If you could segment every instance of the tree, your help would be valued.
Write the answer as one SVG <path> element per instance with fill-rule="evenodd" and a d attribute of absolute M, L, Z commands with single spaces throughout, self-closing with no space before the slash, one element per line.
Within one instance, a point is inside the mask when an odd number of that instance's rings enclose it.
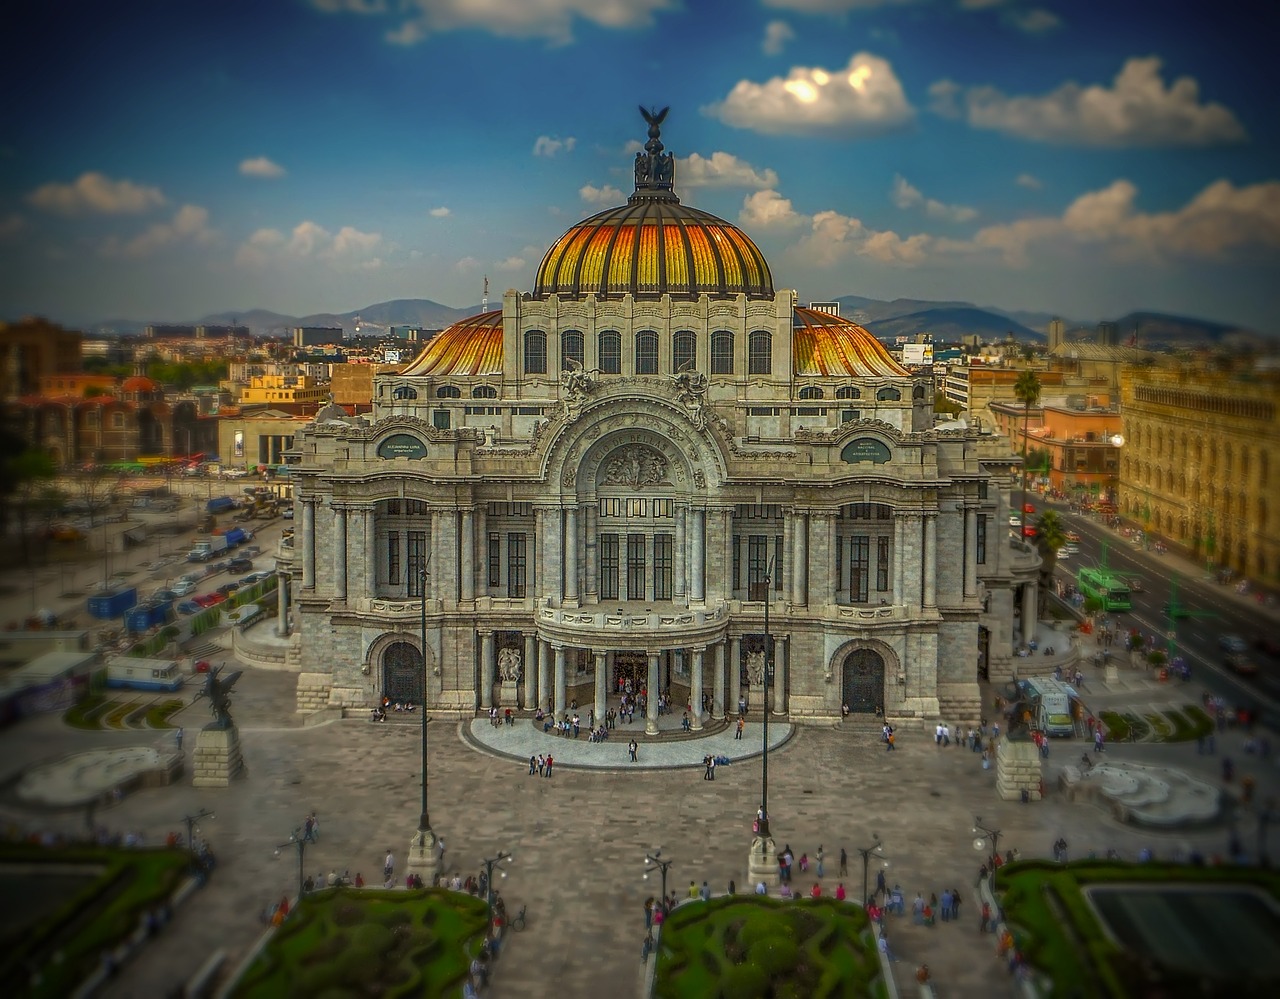
<path fill-rule="evenodd" d="M 6 473 L 13 478 L 21 539 L 23 563 L 30 564 L 30 541 L 28 529 L 28 514 L 36 505 L 36 497 L 56 478 L 56 468 L 50 455 L 45 451 L 34 448 L 28 448 L 6 463 Z"/>
<path fill-rule="evenodd" d="M 98 513 L 106 511 L 114 502 L 121 476 L 101 465 L 94 465 L 81 472 L 76 481 L 77 504 L 82 511 L 88 515 L 90 528 L 96 526 L 95 519 Z"/>
<path fill-rule="evenodd" d="M 1022 451 L 1022 468 L 1021 472 L 1022 484 L 1019 514 L 1020 524 L 1025 522 L 1025 515 L 1027 484 L 1027 457 L 1029 440 L 1028 436 L 1030 408 L 1040 400 L 1041 384 L 1035 372 L 1028 369 L 1021 371 L 1014 385 L 1014 395 L 1024 406 L 1024 421 Z"/>
<path fill-rule="evenodd" d="M 934 412 L 957 416 L 962 412 L 962 408 L 960 404 L 950 399 L 944 393 L 936 392 L 934 402 Z"/>
<path fill-rule="evenodd" d="M 1059 514 L 1053 510 L 1045 510 L 1038 518 L 1035 525 L 1036 531 L 1035 543 L 1041 557 L 1038 583 L 1040 598 L 1039 602 L 1041 615 L 1052 585 L 1058 551 L 1066 542 L 1065 529 Z"/>

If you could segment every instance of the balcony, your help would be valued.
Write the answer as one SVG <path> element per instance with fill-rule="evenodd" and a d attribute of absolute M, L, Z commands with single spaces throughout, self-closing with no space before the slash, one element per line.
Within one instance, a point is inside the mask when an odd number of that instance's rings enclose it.
<path fill-rule="evenodd" d="M 647 607 L 638 602 L 631 606 L 612 605 L 606 609 L 584 608 L 575 609 L 544 606 L 537 608 L 537 622 L 541 638 L 566 644 L 593 648 L 602 645 L 619 648 L 652 649 L 676 648 L 710 643 L 723 639 L 729 616 L 728 605 L 721 603 L 705 608 Z"/>

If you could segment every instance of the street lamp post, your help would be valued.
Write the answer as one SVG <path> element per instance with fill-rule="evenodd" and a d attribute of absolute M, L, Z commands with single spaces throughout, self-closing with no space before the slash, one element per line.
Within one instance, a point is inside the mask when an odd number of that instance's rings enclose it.
<path fill-rule="evenodd" d="M 662 849 L 655 849 L 652 854 L 646 854 L 645 858 L 646 864 L 652 865 L 645 868 L 643 877 L 646 881 L 651 873 L 656 870 L 661 870 L 661 904 L 665 913 L 667 894 L 667 876 L 669 868 L 673 865 L 674 860 L 662 858 Z"/>
<path fill-rule="evenodd" d="M 883 848 L 878 833 L 873 833 L 873 843 L 867 847 L 854 847 L 861 856 L 863 869 L 863 889 L 862 896 L 864 906 L 870 903 L 869 882 L 869 859 L 873 854 L 883 861 L 883 856 L 880 852 Z M 884 862 L 887 867 L 887 861 Z"/>
<path fill-rule="evenodd" d="M 768 801 L 769 705 L 769 688 L 774 669 L 773 642 L 769 621 L 772 564 L 770 560 L 762 577 L 764 588 L 764 666 L 762 680 L 763 717 L 762 730 L 762 768 L 761 803 L 755 820 L 753 837 L 748 859 L 748 879 L 751 884 L 763 883 L 777 885 L 781 877 L 776 860 L 776 845 L 770 831 Z M 736 663 L 730 668 L 739 668 Z"/>
<path fill-rule="evenodd" d="M 201 809 L 196 814 L 185 816 L 183 820 L 186 828 L 186 840 L 189 852 L 194 856 L 196 852 L 194 838 L 194 833 L 195 825 L 200 819 L 207 818 L 213 818 L 215 813 L 206 809 Z"/>
<path fill-rule="evenodd" d="M 431 827 L 428 804 L 428 742 L 427 663 L 427 621 L 426 617 L 427 583 L 429 576 L 428 563 L 419 570 L 418 576 L 420 587 L 420 642 L 422 664 L 421 681 L 421 810 L 417 830 L 411 841 L 407 864 L 410 873 L 417 873 L 427 884 L 432 884 L 441 869 L 442 858 L 441 853 L 442 841 L 438 840 Z"/>
<path fill-rule="evenodd" d="M 993 860 L 990 875 L 990 885 L 993 898 L 997 889 L 997 865 L 995 861 L 999 856 L 998 843 L 1000 835 L 1000 830 L 988 827 L 982 824 L 981 816 L 975 816 L 974 825 L 972 831 L 976 834 L 980 833 L 991 839 L 991 851 Z M 975 849 L 983 849 L 984 841 L 979 837 L 974 843 Z"/>
<path fill-rule="evenodd" d="M 494 897 L 493 876 L 494 866 L 504 862 L 513 862 L 514 858 L 511 853 L 499 851 L 495 857 L 482 859 L 486 874 L 486 901 L 488 909 L 489 923 L 492 927 Z M 507 874 L 506 870 L 500 870 L 501 876 L 505 878 Z"/>
<path fill-rule="evenodd" d="M 275 856 L 279 857 L 282 850 L 291 846 L 295 848 L 297 855 L 297 875 L 298 879 L 297 890 L 297 895 L 300 900 L 304 892 L 304 873 L 306 842 L 301 829 L 295 829 L 286 843 L 279 844 L 275 849 Z"/>

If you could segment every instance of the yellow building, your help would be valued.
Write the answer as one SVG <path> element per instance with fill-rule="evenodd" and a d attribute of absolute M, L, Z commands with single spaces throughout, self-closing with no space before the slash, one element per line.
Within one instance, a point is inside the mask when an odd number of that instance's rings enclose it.
<path fill-rule="evenodd" d="M 279 375 L 270 374 L 251 377 L 248 384 L 241 390 L 239 406 L 267 405 L 274 409 L 290 412 L 301 412 L 314 413 L 317 408 L 329 399 L 329 386 L 305 375 Z"/>
<path fill-rule="evenodd" d="M 1166 369 L 1126 366 L 1121 373 L 1122 433 L 1125 439 L 1120 486 L 1120 512 L 1207 561 L 1259 580 L 1273 582 L 1280 578 L 1280 517 L 1267 495 L 1275 486 L 1280 454 L 1280 378 L 1276 374 L 1212 372 L 1188 368 Z"/>

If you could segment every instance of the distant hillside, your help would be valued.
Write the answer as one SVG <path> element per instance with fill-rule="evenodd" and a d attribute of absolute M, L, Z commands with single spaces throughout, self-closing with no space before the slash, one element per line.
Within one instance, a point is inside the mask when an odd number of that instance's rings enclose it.
<path fill-rule="evenodd" d="M 246 326 L 257 335 L 281 334 L 291 325 L 297 325 L 295 318 L 263 309 L 251 309 L 242 311 L 232 310 L 209 315 L 194 321 L 191 325 L 241 325 Z"/>
<path fill-rule="evenodd" d="M 292 325 L 340 326 L 349 331 L 354 331 L 358 317 L 362 329 L 370 327 L 385 330 L 393 326 L 416 326 L 430 329 L 444 327 L 479 311 L 479 306 L 460 309 L 452 308 L 430 300 L 410 299 L 377 303 L 344 314 L 317 314 L 304 317 Z"/>
<path fill-rule="evenodd" d="M 1003 316 L 974 307 L 955 306 L 932 308 L 863 324 L 881 340 L 924 332 L 932 333 L 936 340 L 956 341 L 965 336 L 978 335 L 985 339 L 998 339 L 1011 332 L 1019 340 L 1043 340 L 1045 335 Z"/>
<path fill-rule="evenodd" d="M 1130 337 L 1136 332 L 1139 345 L 1146 346 L 1160 344 L 1188 346 L 1216 344 L 1234 335 L 1253 337 L 1258 334 L 1234 325 L 1196 318 L 1177 316 L 1144 311 L 1130 313 L 1115 320 L 1120 342 L 1127 343 Z"/>

